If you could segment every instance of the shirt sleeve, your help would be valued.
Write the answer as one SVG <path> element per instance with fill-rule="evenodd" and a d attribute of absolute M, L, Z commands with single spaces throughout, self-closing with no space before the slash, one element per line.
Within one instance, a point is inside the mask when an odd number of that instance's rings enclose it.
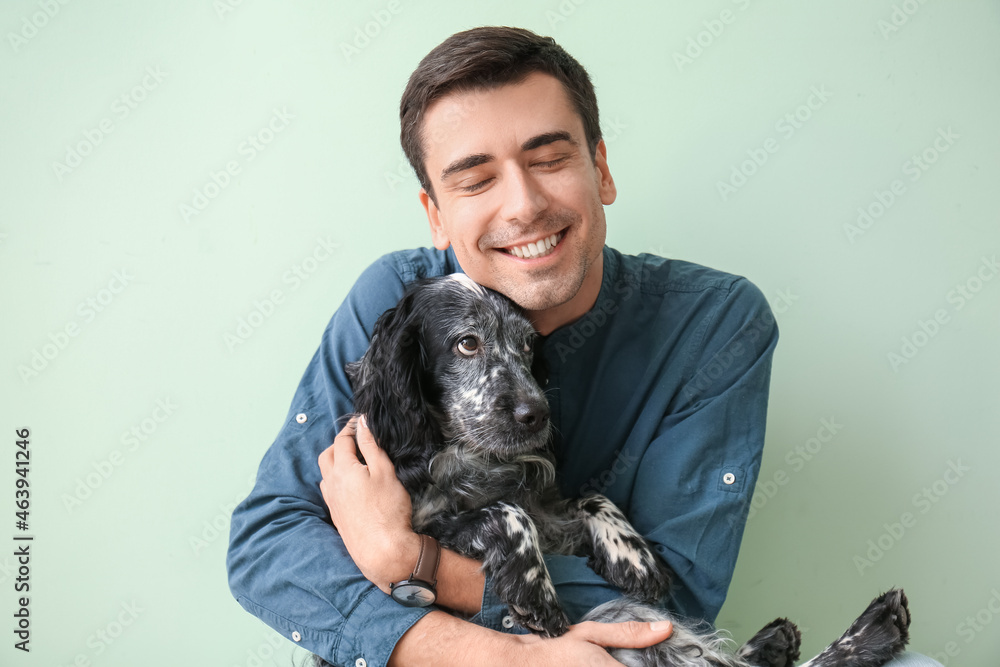
<path fill-rule="evenodd" d="M 331 523 L 319 488 L 320 474 L 316 458 L 330 444 L 352 410 L 351 391 L 343 365 L 361 357 L 368 345 L 372 326 L 380 313 L 394 305 L 403 294 L 404 282 L 389 262 L 381 259 L 366 270 L 331 319 L 297 389 L 285 423 L 260 465 L 253 491 L 233 512 L 227 563 L 231 592 L 245 609 L 293 641 L 336 665 L 353 665 L 362 657 L 369 666 L 385 665 L 398 639 L 430 609 L 408 608 L 399 605 L 370 582 L 358 570 Z"/>
<path fill-rule="evenodd" d="M 645 380 L 634 390 L 647 396 L 641 413 L 636 416 L 618 456 L 610 466 L 599 464 L 604 474 L 581 487 L 581 493 L 598 491 L 618 500 L 631 521 L 675 571 L 676 577 L 666 607 L 682 616 L 714 622 L 723 603 L 734 570 L 751 497 L 759 470 L 764 440 L 771 362 L 778 335 L 776 323 L 763 294 L 748 280 L 739 277 L 721 289 L 714 305 L 702 311 L 663 311 L 659 326 L 693 332 L 649 381 Z M 623 594 L 588 567 L 585 556 L 546 555 L 546 562 L 562 604 L 573 623 L 591 609 Z M 640 366 L 628 367 L 619 361 L 624 373 L 639 373 Z"/>
<path fill-rule="evenodd" d="M 762 293 L 750 282 L 742 278 L 734 282 L 727 295 L 706 319 L 705 333 L 693 342 L 686 354 L 690 370 L 682 380 L 652 442 L 640 460 L 629 510 L 631 521 L 652 543 L 678 574 L 669 604 L 682 615 L 714 622 L 725 599 L 735 567 L 752 494 L 758 476 L 764 442 L 771 362 L 778 335 L 776 321 Z"/>

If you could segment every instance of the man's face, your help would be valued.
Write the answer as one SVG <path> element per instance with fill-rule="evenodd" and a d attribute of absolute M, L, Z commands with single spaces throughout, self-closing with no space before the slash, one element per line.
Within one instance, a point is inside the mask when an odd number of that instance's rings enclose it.
<path fill-rule="evenodd" d="M 606 163 L 606 150 L 602 140 L 594 160 L 590 157 L 581 121 L 560 82 L 548 74 L 534 73 L 521 82 L 495 89 L 452 93 L 434 102 L 426 111 L 422 135 L 426 167 L 437 201 L 436 205 L 422 189 L 420 198 L 427 212 L 435 248 L 444 249 L 451 245 L 464 271 L 477 282 L 505 294 L 530 312 L 549 311 L 540 330 L 545 333 L 584 314 L 595 302 L 602 278 L 602 249 L 607 235 L 603 206 L 613 202 L 617 193 Z"/>

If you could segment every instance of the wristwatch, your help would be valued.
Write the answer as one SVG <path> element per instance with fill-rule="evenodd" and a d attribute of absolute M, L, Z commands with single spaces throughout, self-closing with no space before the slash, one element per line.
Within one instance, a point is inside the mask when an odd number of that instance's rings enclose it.
<path fill-rule="evenodd" d="M 434 603 L 436 599 L 436 575 L 440 557 L 440 546 L 436 539 L 427 535 L 420 534 L 420 550 L 416 564 L 410 577 L 406 580 L 391 584 L 390 589 L 391 595 L 399 604 L 409 607 L 425 607 Z"/>

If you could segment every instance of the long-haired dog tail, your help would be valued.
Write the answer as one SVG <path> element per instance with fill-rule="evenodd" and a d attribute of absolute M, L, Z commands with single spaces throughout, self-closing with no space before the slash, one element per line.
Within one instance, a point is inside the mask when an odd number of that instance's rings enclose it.
<path fill-rule="evenodd" d="M 753 667 L 748 663 L 731 653 L 736 643 L 721 632 L 705 632 L 682 623 L 666 611 L 648 606 L 625 598 L 620 598 L 600 605 L 587 614 L 582 620 L 612 623 L 631 621 L 650 622 L 668 620 L 673 623 L 673 632 L 669 638 L 659 644 L 642 649 L 609 648 L 611 656 L 628 667 L 704 667 L 708 665 L 715 667 Z"/>

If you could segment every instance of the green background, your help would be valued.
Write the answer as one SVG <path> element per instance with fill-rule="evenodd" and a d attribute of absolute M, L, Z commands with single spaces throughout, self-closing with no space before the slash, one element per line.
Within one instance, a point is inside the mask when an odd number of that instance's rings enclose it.
<path fill-rule="evenodd" d="M 587 67 L 596 85 L 618 199 L 608 210 L 609 243 L 627 253 L 654 252 L 749 276 L 769 297 L 779 322 L 763 470 L 729 597 L 717 622 L 741 641 L 775 616 L 789 616 L 804 629 L 806 655 L 838 636 L 874 595 L 892 586 L 905 586 L 913 611 L 912 647 L 954 665 L 997 665 L 1000 645 L 998 400 L 1000 281 L 991 263 L 999 250 L 1000 6 L 984 0 L 809 3 L 743 1 L 614 3 L 607 0 L 523 2 L 74 2 L 16 0 L 0 9 L 0 248 L 3 454 L 0 517 L 0 664 L 68 665 L 81 657 L 95 665 L 287 665 L 293 647 L 240 608 L 228 592 L 224 564 L 230 510 L 247 492 L 328 319 L 362 269 L 386 251 L 430 243 L 414 180 L 398 146 L 398 99 L 408 75 L 426 52 L 452 32 L 483 24 L 517 24 L 554 37 Z M 13 650 L 14 429 L 31 429 L 31 654 Z M 197 191 L 211 195 L 197 215 L 183 215 Z M 251 134 L 271 141 L 253 153 L 243 144 Z M 241 320 L 252 322 L 248 338 L 234 342 Z M 240 171 L 228 181 L 218 173 L 232 160 Z M 859 206 L 880 216 L 859 227 Z"/>

